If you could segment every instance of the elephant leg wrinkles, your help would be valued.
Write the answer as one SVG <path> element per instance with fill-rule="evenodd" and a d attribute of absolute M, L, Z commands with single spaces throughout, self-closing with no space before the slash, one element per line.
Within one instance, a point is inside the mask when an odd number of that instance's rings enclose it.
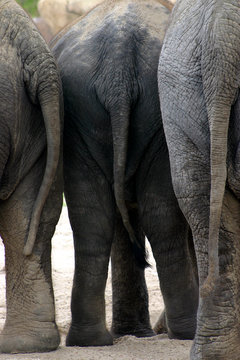
<path fill-rule="evenodd" d="M 0 207 L 0 228 L 5 247 L 6 285 L 6 301 L 7 309 L 5 326 L 0 336 L 0 351 L 9 353 L 16 352 L 32 352 L 51 351 L 58 347 L 60 340 L 58 330 L 55 321 L 55 312 L 51 273 L 51 238 L 60 215 L 62 200 L 62 188 L 57 185 L 53 185 L 53 189 L 50 193 L 42 213 L 41 220 L 37 236 L 35 249 L 32 255 L 28 257 L 23 255 L 23 248 L 28 228 L 29 220 L 32 208 L 41 180 L 41 171 L 43 164 L 43 158 L 40 166 L 39 162 L 35 166 L 22 181 L 9 199 L 1 202 Z"/>
<path fill-rule="evenodd" d="M 240 238 L 239 217 L 240 207 L 239 202 L 232 192 L 226 189 L 223 204 L 221 226 L 219 236 L 219 251 L 220 277 L 209 297 L 200 298 L 198 313 L 198 323 L 196 336 L 191 351 L 191 359 L 202 359 L 213 360 L 211 359 L 225 360 L 227 355 L 229 359 L 235 360 L 239 359 L 239 351 L 240 329 L 239 323 L 240 319 L 239 293 L 240 283 L 239 259 L 240 257 Z M 202 238 L 196 237 L 196 241 L 202 241 Z"/>
<path fill-rule="evenodd" d="M 219 281 L 215 284 L 213 292 L 208 296 L 199 298 L 199 305 L 197 319 L 197 326 L 196 333 L 191 352 L 191 359 L 197 360 L 203 359 L 209 360 L 214 359 L 225 360 L 226 349 L 231 344 L 230 350 L 228 349 L 229 358 L 234 359 L 238 359 L 238 351 L 240 331 L 239 327 L 240 311 L 238 302 L 239 296 L 239 231 L 238 216 L 240 210 L 238 201 L 235 195 L 226 187 L 225 193 L 219 237 L 219 252 L 220 274 Z M 206 278 L 208 271 L 208 238 L 209 216 L 209 159 L 208 154 L 201 153 L 188 136 L 178 128 L 176 140 L 174 137 L 169 137 L 169 145 L 172 146 L 172 160 L 174 159 L 173 166 L 175 173 L 173 182 L 175 191 L 177 197 L 181 208 L 192 230 L 198 268 L 200 288 Z M 176 148 L 176 141 L 180 138 L 185 140 L 181 142 L 181 147 Z M 171 131 L 174 131 L 174 125 L 171 123 Z"/>

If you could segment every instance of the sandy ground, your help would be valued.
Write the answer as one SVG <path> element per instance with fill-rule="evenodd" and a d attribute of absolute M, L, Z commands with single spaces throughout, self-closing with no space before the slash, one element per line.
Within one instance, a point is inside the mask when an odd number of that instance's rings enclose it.
<path fill-rule="evenodd" d="M 151 338 L 143 338 L 139 339 L 132 336 L 125 336 L 115 342 L 113 346 L 107 347 L 71 348 L 67 348 L 64 344 L 70 321 L 70 299 L 73 273 L 74 263 L 73 257 L 72 236 L 67 214 L 67 208 L 63 206 L 63 210 L 53 239 L 53 252 L 52 256 L 53 270 L 53 277 L 55 296 L 57 323 L 59 327 L 61 335 L 61 345 L 58 350 L 50 353 L 37 354 L 0 355 L 0 360 L 30 359 L 39 360 L 43 360 L 47 359 L 52 360 L 106 360 L 111 359 L 118 360 L 185 360 L 189 359 L 189 353 L 191 345 L 191 341 L 187 341 L 169 340 L 166 335 L 161 335 Z M 163 308 L 163 303 L 159 288 L 158 279 L 156 272 L 154 260 L 149 250 L 151 267 L 146 270 L 146 279 L 149 292 L 149 302 L 151 321 L 153 325 L 156 321 Z M 0 271 L 0 331 L 4 325 L 5 312 L 5 275 L 4 271 Z M 106 308 L 107 324 L 110 329 L 111 323 L 111 274 L 110 271 L 106 291 Z M 4 247 L 0 241 L 0 269 L 4 267 Z"/>

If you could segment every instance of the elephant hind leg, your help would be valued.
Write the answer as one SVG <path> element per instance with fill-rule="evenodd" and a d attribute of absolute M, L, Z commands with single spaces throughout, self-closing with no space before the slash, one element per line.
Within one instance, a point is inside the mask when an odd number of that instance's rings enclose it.
<path fill-rule="evenodd" d="M 204 359 L 208 360 L 215 359 L 223 360 L 227 359 L 236 360 L 240 359 L 240 313 L 239 300 L 240 278 L 239 256 L 240 252 L 240 231 L 239 220 L 240 206 L 238 198 L 226 186 L 222 212 L 221 226 L 219 234 L 219 253 L 220 275 L 219 279 L 215 282 L 213 290 L 209 296 L 204 297 L 200 297 L 198 312 L 198 330 L 194 339 L 191 351 L 191 359 L 197 360 Z M 201 259 L 200 254 L 201 242 L 208 238 L 200 233 L 196 233 L 195 238 L 199 264 Z"/>
<path fill-rule="evenodd" d="M 165 306 L 165 313 L 166 327 L 170 338 L 185 339 L 193 339 L 196 328 L 196 317 L 198 305 L 198 286 L 197 269 L 195 272 L 196 262 L 191 260 L 192 255 L 189 244 L 189 227 L 180 209 L 172 187 L 168 156 L 167 152 L 163 147 L 159 149 L 162 139 L 156 137 L 149 148 L 149 152 L 145 155 L 137 176 L 137 196 L 139 207 L 139 212 L 142 226 L 147 237 L 151 245 L 157 268 L 161 290 Z"/>
<path fill-rule="evenodd" d="M 133 255 L 129 237 L 124 227 L 120 216 L 118 216 L 116 220 L 114 241 L 113 242 L 111 255 L 112 273 L 113 310 L 113 319 L 111 331 L 114 337 L 118 337 L 126 335 L 133 335 L 139 337 L 147 337 L 155 335 L 151 327 L 148 309 L 148 294 L 144 274 L 144 270 L 137 266 Z M 138 237 L 144 242 L 144 235 L 141 229 L 140 229 L 137 209 L 132 209 L 129 213 L 131 223 L 138 234 Z"/>
<path fill-rule="evenodd" d="M 106 327 L 105 314 L 105 300 L 104 296 L 108 271 L 108 267 L 112 243 L 115 211 L 115 204 L 111 185 L 107 180 L 99 167 L 92 158 L 86 149 L 85 153 L 76 151 L 72 153 L 71 160 L 65 162 L 64 166 L 65 172 L 65 193 L 70 221 L 73 232 L 75 255 L 75 270 L 73 283 L 71 304 L 72 320 L 66 341 L 66 346 L 97 346 L 112 345 L 113 341 L 112 337 Z M 74 168 L 71 164 L 77 164 Z M 78 147 L 81 140 L 79 138 Z"/>
<path fill-rule="evenodd" d="M 0 231 L 4 242 L 5 248 L 6 286 L 6 305 L 7 311 L 5 325 L 0 337 L 0 352 L 6 353 L 31 352 L 42 352 L 54 350 L 58 347 L 60 340 L 58 330 L 55 321 L 55 312 L 53 292 L 51 276 L 51 240 L 61 211 L 62 195 L 62 189 L 56 184 L 51 191 L 44 207 L 36 240 L 36 244 L 32 255 L 27 257 L 22 254 L 32 208 L 41 180 L 41 169 L 45 169 L 43 161 L 35 166 L 22 181 L 9 199 L 1 203 L 0 208 Z"/>

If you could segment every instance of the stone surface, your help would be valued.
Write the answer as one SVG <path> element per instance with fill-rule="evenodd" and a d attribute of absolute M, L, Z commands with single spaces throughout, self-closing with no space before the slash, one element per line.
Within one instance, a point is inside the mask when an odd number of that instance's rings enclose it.
<path fill-rule="evenodd" d="M 46 41 L 48 44 L 51 39 L 52 39 L 53 35 L 53 33 L 50 27 L 44 18 L 40 17 L 35 17 L 37 18 L 33 18 L 33 20 L 35 24 L 39 30 L 43 37 Z"/>
<path fill-rule="evenodd" d="M 50 28 L 53 34 L 55 34 L 68 24 L 92 9 L 94 7 L 99 4 L 103 0 L 39 0 L 38 5 L 38 10 L 41 18 L 45 20 L 47 24 Z M 175 3 L 177 0 L 157 0 L 168 8 L 168 4 Z"/>
<path fill-rule="evenodd" d="M 101 2 L 101 0 L 39 0 L 38 5 L 38 10 L 41 18 L 45 19 L 46 22 L 50 28 L 53 34 L 55 34 L 65 26 L 74 20 L 78 17 L 84 14 Z"/>

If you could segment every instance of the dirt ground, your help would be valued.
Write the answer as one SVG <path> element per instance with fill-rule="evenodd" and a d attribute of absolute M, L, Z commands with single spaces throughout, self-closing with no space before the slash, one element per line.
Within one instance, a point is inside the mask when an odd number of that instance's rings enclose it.
<path fill-rule="evenodd" d="M 70 321 L 70 299 L 73 273 L 74 263 L 73 257 L 72 236 L 67 214 L 67 208 L 63 206 L 63 210 L 53 239 L 53 252 L 52 256 L 53 270 L 53 277 L 55 297 L 57 322 L 61 335 L 61 345 L 58 350 L 50 353 L 45 353 L 10 355 L 0 354 L 0 360 L 26 360 L 30 359 L 37 360 L 106 360 L 112 359 L 117 360 L 185 360 L 189 359 L 189 353 L 191 345 L 191 341 L 187 341 L 169 340 L 166 335 L 161 335 L 151 338 L 143 338 L 139 339 L 132 336 L 126 336 L 115 342 L 113 346 L 107 347 L 71 348 L 67 348 L 64 344 Z M 159 288 L 158 280 L 155 267 L 154 260 L 149 250 L 151 267 L 146 270 L 146 279 L 149 292 L 149 302 L 151 321 L 154 325 L 163 307 L 163 303 Z M 5 275 L 4 271 L 0 271 L 0 329 L 3 327 L 5 315 Z M 107 324 L 110 329 L 111 323 L 111 273 L 109 270 L 109 277 L 106 290 L 106 308 Z M 0 241 L 0 270 L 4 267 L 4 247 Z"/>

